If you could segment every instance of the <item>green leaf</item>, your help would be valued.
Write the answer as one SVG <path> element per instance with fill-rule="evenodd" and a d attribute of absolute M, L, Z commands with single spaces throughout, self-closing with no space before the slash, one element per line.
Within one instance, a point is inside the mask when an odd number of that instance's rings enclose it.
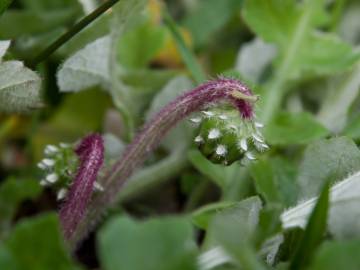
<path fill-rule="evenodd" d="M 358 252 L 360 248 L 360 240 L 351 240 L 350 241 L 330 242 L 325 242 L 318 250 L 315 255 L 312 263 L 309 268 L 309 270 L 339 270 L 337 269 L 355 270 L 360 269 L 360 259 L 358 255 Z"/>
<path fill-rule="evenodd" d="M 32 11 L 24 10 L 9 10 L 1 16 L 0 21 L 0 39 L 15 39 L 21 36 L 29 36 L 33 34 L 38 34 L 53 30 L 56 28 L 59 28 L 72 22 L 76 16 L 76 10 L 70 9 L 55 10 L 49 11 L 40 14 Z"/>
<path fill-rule="evenodd" d="M 111 37 L 109 70 L 110 72 L 111 91 L 115 105 L 122 114 L 126 126 L 129 131 L 130 136 L 134 128 L 134 117 L 139 111 L 139 104 L 134 99 L 132 95 L 133 89 L 123 81 L 122 77 L 125 69 L 119 62 L 119 45 L 124 35 L 138 26 L 144 19 L 144 12 L 147 1 L 145 0 L 137 0 L 133 1 L 119 1 L 113 8 L 113 16 L 111 24 L 111 30 L 110 37 Z"/>
<path fill-rule="evenodd" d="M 344 133 L 345 135 L 350 137 L 356 140 L 360 138 L 360 115 L 358 116 L 357 116 L 349 122 L 347 126 L 344 131 Z"/>
<path fill-rule="evenodd" d="M 0 64 L 1 62 L 3 57 L 6 53 L 10 45 L 10 41 L 0 41 Z"/>
<path fill-rule="evenodd" d="M 24 6 L 27 9 L 37 12 L 41 13 L 46 12 L 50 10 L 57 10 L 65 8 L 71 8 L 80 11 L 81 6 L 78 0 L 27 0 L 20 0 L 20 1 Z"/>
<path fill-rule="evenodd" d="M 160 109 L 173 100 L 178 96 L 188 90 L 193 88 L 193 84 L 187 77 L 183 76 L 179 76 L 174 78 L 166 84 L 162 90 L 157 93 L 153 99 L 148 111 L 147 110 L 146 117 L 148 122 Z M 168 151 L 173 151 L 190 143 L 192 137 L 193 131 L 189 124 L 184 121 L 170 131 L 162 142 L 162 145 L 164 145 Z"/>
<path fill-rule="evenodd" d="M 299 2 L 291 0 L 247 0 L 244 5 L 243 16 L 250 28 L 265 41 L 275 43 L 278 48 L 278 56 L 275 62 L 275 70 L 272 77 L 269 81 L 261 102 L 261 119 L 266 124 L 274 118 L 278 109 L 280 108 L 284 97 L 287 92 L 292 89 L 287 82 L 294 79 L 299 80 L 307 77 L 319 75 L 332 74 L 336 72 L 348 70 L 360 58 L 360 54 L 353 48 L 330 33 L 319 33 L 318 26 L 322 27 L 326 26 L 327 16 L 326 1 L 322 0 L 304 1 Z"/>
<path fill-rule="evenodd" d="M 245 19 L 251 28 L 266 41 L 275 43 L 281 48 L 280 57 L 283 61 L 287 61 L 287 70 L 283 70 L 289 78 L 298 78 L 304 73 L 317 74 L 331 74 L 338 71 L 342 71 L 352 66 L 359 59 L 360 54 L 354 51 L 352 47 L 339 39 L 333 34 L 316 32 L 314 28 L 319 24 L 318 18 L 324 15 L 325 5 L 323 0 L 305 1 L 300 6 L 293 0 L 278 1 L 280 0 L 254 0 L 246 1 L 243 14 Z"/>
<path fill-rule="evenodd" d="M 88 44 L 104 36 L 109 35 L 110 31 L 110 23 L 112 19 L 113 13 L 105 13 L 103 14 L 84 29 L 76 35 L 61 47 L 57 50 L 60 55 L 64 55 L 68 57 L 72 55 L 83 48 Z"/>
<path fill-rule="evenodd" d="M 2 0 L 0 3 L 0 17 L 12 2 L 14 0 Z"/>
<path fill-rule="evenodd" d="M 254 32 L 265 40 L 265 41 L 272 42 L 283 45 L 288 42 L 289 38 L 292 34 L 296 26 L 299 15 L 299 12 L 293 0 L 246 0 L 243 10 L 243 16 L 246 22 Z"/>
<path fill-rule="evenodd" d="M 314 32 L 310 35 L 307 41 L 297 53 L 294 62 L 294 66 L 299 70 L 298 72 L 294 70 L 294 77 L 301 76 L 301 72 L 318 75 L 326 75 L 348 70 L 360 57 L 360 52 L 354 51 L 352 46 L 342 41 L 334 34 Z"/>
<path fill-rule="evenodd" d="M 60 91 L 66 92 L 75 91 L 75 92 L 99 85 L 105 87 L 103 88 L 109 87 L 110 82 L 109 71 L 110 41 L 109 35 L 96 40 L 85 47 L 66 60 L 57 72 L 57 81 Z"/>
<path fill-rule="evenodd" d="M 270 144 L 280 145 L 299 144 L 305 144 L 310 142 L 324 137 L 328 135 L 328 131 L 319 123 L 315 120 L 311 114 L 307 112 L 298 113 L 296 114 L 281 112 L 264 128 L 264 134 L 266 141 Z"/>
<path fill-rule="evenodd" d="M 319 191 L 322 185 L 331 177 L 331 182 L 333 183 L 341 180 L 350 174 L 360 170 L 360 151 L 354 142 L 345 137 L 339 137 L 326 140 L 320 140 L 309 145 L 305 150 L 304 157 L 299 169 L 298 181 L 299 187 L 299 199 L 309 198 L 316 195 Z"/>
<path fill-rule="evenodd" d="M 23 63 L 18 61 L 9 61 L 7 62 L 0 63 L 0 111 L 11 112 L 27 112 L 41 105 L 40 91 L 41 87 L 41 80 L 39 76 L 34 72 L 28 68 L 24 67 Z"/>
<path fill-rule="evenodd" d="M 18 265 L 15 259 L 12 255 L 7 249 L 3 243 L 1 241 L 0 246 L 0 269 L 15 270 L 20 270 Z"/>
<path fill-rule="evenodd" d="M 354 226 L 354 224 L 359 224 L 360 211 L 359 207 L 360 197 L 360 173 L 356 171 L 356 173 L 337 183 L 331 188 L 331 204 L 330 215 L 328 221 L 329 231 L 333 238 L 340 239 L 351 239 L 359 237 L 359 233 L 358 226 Z M 281 216 L 282 223 L 284 229 L 295 227 L 299 227 L 304 228 L 307 222 L 308 217 L 314 206 L 317 200 L 317 196 L 300 203 L 296 206 L 285 211 Z"/>
<path fill-rule="evenodd" d="M 11 254 L 15 261 L 10 264 L 18 265 L 19 268 L 14 269 L 24 269 L 33 270 L 48 269 L 61 270 L 80 269 L 72 263 L 70 256 L 66 251 L 60 231 L 57 215 L 53 214 L 45 214 L 19 222 L 6 240 L 5 245 L 9 253 Z"/>
<path fill-rule="evenodd" d="M 261 209 L 261 200 L 257 197 L 252 197 L 242 201 L 234 207 L 223 211 L 216 216 L 213 221 L 210 228 L 211 234 L 214 238 L 237 263 L 245 269 L 266 269 L 258 259 L 251 243 L 258 222 L 260 209 Z"/>
<path fill-rule="evenodd" d="M 279 235 L 273 236 L 277 233 L 281 232 L 281 227 L 280 216 L 283 206 L 280 204 L 276 204 L 270 203 L 265 206 L 260 212 L 259 219 L 259 224 L 257 228 L 256 235 L 256 244 L 264 243 L 263 244 L 261 252 L 267 251 L 267 253 L 275 253 L 274 256 L 278 251 L 279 246 L 283 241 L 283 237 Z M 275 259 L 273 255 L 273 260 Z"/>
<path fill-rule="evenodd" d="M 232 189 L 232 192 L 237 192 L 233 189 L 239 188 L 235 183 L 241 184 L 246 183 L 243 178 L 244 176 L 243 172 L 244 168 L 240 164 L 234 163 L 230 166 L 226 166 L 218 165 L 214 164 L 207 159 L 197 150 L 193 150 L 188 153 L 189 160 L 195 167 L 198 170 L 204 175 L 206 176 L 222 189 L 225 196 L 228 191 L 228 189 Z M 227 198 L 231 201 L 232 199 Z"/>
<path fill-rule="evenodd" d="M 253 83 L 259 83 L 265 71 L 270 65 L 272 61 L 276 55 L 276 48 L 273 44 L 265 43 L 261 38 L 256 38 L 242 45 L 238 53 L 236 65 L 236 70 L 239 71 L 242 76 Z"/>
<path fill-rule="evenodd" d="M 183 25 L 191 32 L 196 47 L 204 46 L 216 32 L 222 28 L 238 11 L 239 13 L 243 0 L 203 0 L 201 1 L 195 2 L 194 7 L 186 15 L 183 21 Z"/>
<path fill-rule="evenodd" d="M 333 132 L 338 133 L 342 131 L 346 125 L 348 116 L 348 113 L 351 106 L 353 104 L 359 93 L 360 87 L 360 64 L 357 64 L 352 71 L 341 76 L 339 76 L 329 80 L 329 90 L 327 96 L 322 105 L 317 117 L 321 123 Z M 356 127 L 348 126 L 352 130 L 347 130 L 344 132 L 352 137 L 356 137 Z"/>
<path fill-rule="evenodd" d="M 35 155 L 39 160 L 43 155 L 43 150 L 46 144 L 56 144 L 63 142 L 71 143 L 88 133 L 99 129 L 103 122 L 104 116 L 107 108 L 111 105 L 111 101 L 109 97 L 105 92 L 94 89 L 88 91 L 84 91 L 66 96 L 54 115 L 46 122 L 41 125 L 33 136 L 32 141 L 35 151 Z"/>
<path fill-rule="evenodd" d="M 297 199 L 296 170 L 293 164 L 282 158 L 278 157 L 273 157 L 270 159 L 261 159 L 257 162 L 249 166 L 251 175 L 255 181 L 255 186 L 258 193 L 269 203 L 280 203 L 285 206 L 290 206 L 296 203 Z"/>
<path fill-rule="evenodd" d="M 24 179 L 20 180 L 13 178 L 9 178 L 3 182 L 0 186 L 0 234 L 5 232 L 5 230 L 10 228 L 12 219 L 13 218 L 20 203 L 28 199 L 33 199 L 37 197 L 40 193 L 42 189 L 37 180 L 28 179 Z"/>
<path fill-rule="evenodd" d="M 192 220 L 195 225 L 202 229 L 206 230 L 208 227 L 209 223 L 214 216 L 224 210 L 235 207 L 237 203 L 233 202 L 231 202 L 221 201 L 216 203 L 208 204 L 200 208 L 194 212 L 192 214 Z"/>
<path fill-rule="evenodd" d="M 326 232 L 327 224 L 327 219 L 329 204 L 329 183 L 326 183 L 312 212 L 305 230 L 304 234 L 294 255 L 291 261 L 290 269 L 303 269 L 307 266 L 310 261 L 312 257 L 314 252 L 322 240 Z"/>
<path fill-rule="evenodd" d="M 266 160 L 260 160 L 250 166 L 250 172 L 255 181 L 256 188 L 258 193 L 264 197 L 267 202 L 277 202 L 281 201 L 280 197 L 280 193 L 275 179 L 274 178 L 274 174 L 272 170 L 271 164 Z"/>
<path fill-rule="evenodd" d="M 340 12 L 338 12 L 336 19 L 339 21 L 337 27 L 338 25 L 338 30 L 341 37 L 342 37 L 348 42 L 352 44 L 357 44 L 359 39 L 358 36 L 360 32 L 360 22 L 358 19 L 358 15 L 360 12 L 360 3 L 358 2 L 348 2 L 347 5 L 344 5 L 344 1 L 341 3 L 340 1 L 340 9 L 339 7 Z"/>
<path fill-rule="evenodd" d="M 158 219 L 154 219 L 143 222 L 138 222 L 125 217 L 116 217 L 106 224 L 101 230 L 98 239 L 98 247 L 101 264 L 104 270 L 130 270 L 141 270 L 145 269 L 152 270 L 165 270 L 170 269 L 177 270 L 189 270 L 196 269 L 196 262 L 195 258 L 196 250 L 196 246 L 193 240 L 193 233 L 191 227 L 186 218 L 176 217 L 171 217 Z"/>
<path fill-rule="evenodd" d="M 131 31 L 128 32 L 123 35 L 119 43 L 118 52 L 118 60 L 124 67 L 129 69 L 136 68 L 145 68 L 153 57 L 157 54 L 164 44 L 165 38 L 166 33 L 164 28 L 158 27 L 153 26 L 150 21 L 148 21 L 142 24 L 141 24 Z M 144 43 L 144 39 L 146 42 Z"/>

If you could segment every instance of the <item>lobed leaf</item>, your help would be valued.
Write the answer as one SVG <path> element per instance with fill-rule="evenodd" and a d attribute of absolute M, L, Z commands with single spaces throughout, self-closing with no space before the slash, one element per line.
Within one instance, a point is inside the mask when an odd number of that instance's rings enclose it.
<path fill-rule="evenodd" d="M 57 216 L 54 214 L 44 214 L 39 216 L 19 222 L 5 241 L 4 245 L 9 256 L 7 258 L 6 265 L 13 269 L 21 270 L 20 269 L 36 270 L 43 269 L 66 270 L 79 270 L 80 268 L 71 262 L 70 256 L 66 251 L 60 231 Z M 0 266 L 5 262 L 1 261 L 2 257 L 0 252 Z"/>
<path fill-rule="evenodd" d="M 41 85 L 41 79 L 35 72 L 25 67 L 22 62 L 16 61 L 9 61 L 7 62 L 0 63 L 0 111 L 11 112 L 27 112 L 41 105 L 40 91 Z"/>
<path fill-rule="evenodd" d="M 269 144 L 278 145 L 301 144 L 306 144 L 312 141 L 320 139 L 326 136 L 328 132 L 321 124 L 317 122 L 311 114 L 307 112 L 303 112 L 294 114 L 293 113 L 281 112 L 264 128 L 264 135 L 266 140 Z"/>
<path fill-rule="evenodd" d="M 100 232 L 98 239 L 98 247 L 101 264 L 105 270 L 120 270 L 124 269 L 141 270 L 145 269 L 152 270 L 164 270 L 168 269 L 179 270 L 196 270 L 195 262 L 196 246 L 192 238 L 192 228 L 186 219 L 181 217 L 173 217 L 154 219 L 143 222 L 138 222 L 125 217 L 116 217 L 107 223 Z"/>
<path fill-rule="evenodd" d="M 360 151 L 354 142 L 345 137 L 340 137 L 338 138 L 333 138 L 312 143 L 308 145 L 304 153 L 304 157 L 299 169 L 299 173 L 297 181 L 299 186 L 299 199 L 309 198 L 318 194 L 319 190 L 326 180 L 327 181 L 330 177 L 332 184 L 343 179 L 348 175 L 357 171 L 360 170 Z"/>
<path fill-rule="evenodd" d="M 0 234 L 6 232 L 6 230 L 10 228 L 12 220 L 20 203 L 26 200 L 33 199 L 39 195 L 42 190 L 37 180 L 27 179 L 23 179 L 21 180 L 13 178 L 9 178 L 3 182 L 0 186 Z"/>
<path fill-rule="evenodd" d="M 6 53 L 9 47 L 11 42 L 8 40 L 4 41 L 0 41 L 0 63 L 3 57 Z"/>
<path fill-rule="evenodd" d="M 57 74 L 57 82 L 61 92 L 75 92 L 99 85 L 106 87 L 110 84 L 109 69 L 110 39 L 109 35 L 104 37 L 100 38 L 89 44 L 66 60 L 60 68 Z"/>

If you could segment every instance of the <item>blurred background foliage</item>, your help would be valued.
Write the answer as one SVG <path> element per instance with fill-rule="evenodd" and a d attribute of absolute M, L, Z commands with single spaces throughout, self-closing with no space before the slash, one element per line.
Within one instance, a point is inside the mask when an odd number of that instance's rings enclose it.
<path fill-rule="evenodd" d="M 360 269 L 360 260 L 357 254 L 360 247 L 360 185 L 357 173 L 360 169 L 360 153 L 358 146 L 360 135 L 360 50 L 360 1 L 353 0 L 121 0 L 44 61 L 34 66 L 33 59 L 69 28 L 105 1 L 98 0 L 0 0 L 0 41 L 11 40 L 11 44 L 0 42 L 0 269 L 104 269 L 108 270 L 175 269 Z M 43 158 L 43 150 L 47 144 L 74 143 L 86 134 L 96 131 L 105 136 L 106 163 L 111 164 L 145 121 L 176 96 L 207 79 L 214 78 L 220 74 L 242 79 L 262 97 L 256 108 L 259 120 L 265 123 L 264 136 L 272 149 L 247 167 L 236 163 L 227 167 L 212 164 L 199 153 L 192 142 L 195 129 L 185 121 L 171 131 L 141 169 L 135 173 L 119 195 L 119 207 L 110 211 L 103 224 L 82 243 L 73 257 L 63 242 L 55 212 L 58 208 L 55 191 L 38 185 L 43 173 L 35 166 Z M 325 183 L 337 183 L 352 174 L 356 175 L 351 195 L 340 201 L 329 201 L 329 190 Z M 307 222 L 303 222 L 309 212 L 295 212 L 293 220 L 290 212 L 283 211 L 322 193 Z M 299 226 L 288 226 L 293 221 Z M 12 93 L 7 92 L 10 83 Z"/>

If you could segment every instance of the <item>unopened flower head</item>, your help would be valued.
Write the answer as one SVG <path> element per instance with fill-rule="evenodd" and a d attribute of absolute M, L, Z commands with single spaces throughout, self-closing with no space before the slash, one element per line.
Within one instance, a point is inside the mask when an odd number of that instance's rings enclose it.
<path fill-rule="evenodd" d="M 78 159 L 71 144 L 62 143 L 59 145 L 47 145 L 44 150 L 44 158 L 38 163 L 38 167 L 43 171 L 44 176 L 40 181 L 40 185 L 48 187 L 49 186 L 53 188 L 57 193 L 57 197 L 59 200 L 63 199 L 66 193 L 68 187 L 71 182 L 73 176 L 76 171 L 78 164 Z"/>
<path fill-rule="evenodd" d="M 75 151 L 73 144 L 64 143 L 60 143 L 58 146 L 54 145 L 47 145 L 44 150 L 44 157 L 37 165 L 43 172 L 44 176 L 40 181 L 40 185 L 46 187 L 52 187 L 55 191 L 57 195 L 57 199 L 60 200 L 64 199 L 68 191 L 68 189 L 71 184 L 79 165 L 79 158 Z M 103 191 L 102 187 L 99 183 L 95 182 L 94 187 L 94 191 Z"/>
<path fill-rule="evenodd" d="M 253 120 L 253 118 L 245 118 L 240 116 L 238 111 L 229 107 L 209 109 L 206 114 L 202 116 L 199 125 L 199 133 L 194 140 L 202 154 L 214 163 L 221 163 L 225 165 L 229 165 L 238 160 L 245 159 L 249 161 L 252 161 L 256 159 L 256 154 L 269 148 L 264 139 L 261 133 L 262 124 Z"/>

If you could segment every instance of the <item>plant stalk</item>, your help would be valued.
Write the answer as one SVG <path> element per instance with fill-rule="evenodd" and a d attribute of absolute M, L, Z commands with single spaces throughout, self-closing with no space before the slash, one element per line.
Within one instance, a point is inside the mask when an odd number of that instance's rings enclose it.
<path fill-rule="evenodd" d="M 115 4 L 120 0 L 108 0 L 101 5 L 96 9 L 88 15 L 86 16 L 73 26 L 56 40 L 52 43 L 35 57 L 31 64 L 34 67 L 45 60 L 64 44 L 88 25 L 96 19 Z"/>
<path fill-rule="evenodd" d="M 104 214 L 106 209 L 116 203 L 120 192 L 133 172 L 141 165 L 149 153 L 153 151 L 170 129 L 180 121 L 187 117 L 192 113 L 203 109 L 208 106 L 221 101 L 226 100 L 239 110 L 240 116 L 247 119 L 253 117 L 253 95 L 249 88 L 237 80 L 222 78 L 202 84 L 196 88 L 185 93 L 170 103 L 161 110 L 145 125 L 140 133 L 138 133 L 132 143 L 128 145 L 123 154 L 122 158 L 112 166 L 105 176 L 99 180 L 100 184 L 104 187 L 104 192 L 95 195 L 92 200 L 88 205 L 85 214 L 79 220 L 77 228 L 73 231 L 64 233 L 68 241 L 71 248 L 74 249 L 98 223 Z M 236 98 L 235 92 L 240 92 L 244 94 L 242 99 Z"/>

